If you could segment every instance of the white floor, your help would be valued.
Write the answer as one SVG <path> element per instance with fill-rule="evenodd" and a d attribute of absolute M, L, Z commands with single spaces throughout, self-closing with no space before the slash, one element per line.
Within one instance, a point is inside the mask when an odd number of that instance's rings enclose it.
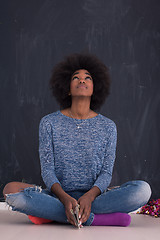
<path fill-rule="evenodd" d="M 160 238 L 160 218 L 157 218 L 145 215 L 141 215 L 133 213 L 130 213 L 132 220 L 130 226 L 126 227 L 97 226 L 96 227 L 90 226 L 85 227 L 78 229 L 71 225 L 57 224 L 53 223 L 49 224 L 37 225 L 32 224 L 26 215 L 16 212 L 11 211 L 4 207 L 5 203 L 0 203 L 0 239 L 11 240 L 44 240 L 51 240 L 55 239 L 60 240 L 85 240 L 83 239 L 92 240 L 119 240 L 123 239 L 132 240 L 150 240 L 154 239 L 159 240 Z"/>

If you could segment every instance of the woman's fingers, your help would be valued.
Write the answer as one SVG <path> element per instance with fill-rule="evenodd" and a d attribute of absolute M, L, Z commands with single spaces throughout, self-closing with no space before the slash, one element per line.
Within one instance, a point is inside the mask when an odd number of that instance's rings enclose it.
<path fill-rule="evenodd" d="M 83 214 L 84 209 L 85 208 L 80 205 L 79 215 L 79 219 L 81 219 Z"/>
<path fill-rule="evenodd" d="M 66 214 L 68 221 L 69 222 L 73 225 L 75 225 L 74 218 L 70 211 L 70 209 L 68 210 L 66 210 Z"/>
<path fill-rule="evenodd" d="M 77 225 L 75 223 L 74 220 L 69 217 L 68 220 L 68 222 L 75 226 Z"/>
<path fill-rule="evenodd" d="M 85 222 L 86 216 L 87 216 L 87 212 L 85 206 L 81 205 L 80 206 L 80 211 L 79 212 L 80 220 L 82 223 Z"/>
<path fill-rule="evenodd" d="M 66 215 L 68 220 L 71 224 L 76 226 L 75 220 L 71 211 L 73 211 L 74 213 L 77 203 L 78 202 L 74 201 L 71 203 L 67 205 L 69 206 L 66 206 Z"/>
<path fill-rule="evenodd" d="M 83 223 L 87 221 L 90 215 L 91 210 L 89 208 L 85 208 L 84 207 L 83 212 L 81 219 L 82 224 Z"/>

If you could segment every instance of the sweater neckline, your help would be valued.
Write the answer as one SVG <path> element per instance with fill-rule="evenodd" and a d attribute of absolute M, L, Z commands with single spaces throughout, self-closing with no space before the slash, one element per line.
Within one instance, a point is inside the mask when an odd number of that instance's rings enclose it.
<path fill-rule="evenodd" d="M 62 116 L 66 118 L 71 119 L 78 121 L 84 121 L 88 120 L 95 119 L 100 116 L 99 112 L 97 116 L 96 114 L 96 116 L 91 118 L 83 119 L 72 118 L 65 115 L 59 110 L 58 111 Z"/>

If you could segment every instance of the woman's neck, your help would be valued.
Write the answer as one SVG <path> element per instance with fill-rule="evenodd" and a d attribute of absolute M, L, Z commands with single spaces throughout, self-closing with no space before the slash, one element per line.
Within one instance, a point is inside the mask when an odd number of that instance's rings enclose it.
<path fill-rule="evenodd" d="M 84 108 L 86 109 L 80 108 L 76 108 L 76 109 L 71 106 L 71 108 L 69 108 L 69 112 L 72 117 L 79 119 L 84 119 L 89 118 L 91 113 L 91 109 L 89 108 Z"/>
<path fill-rule="evenodd" d="M 88 118 L 91 113 L 90 105 L 90 101 L 76 101 L 76 102 L 72 100 L 72 104 L 70 109 L 69 110 L 72 116 L 76 118 L 83 119 Z"/>

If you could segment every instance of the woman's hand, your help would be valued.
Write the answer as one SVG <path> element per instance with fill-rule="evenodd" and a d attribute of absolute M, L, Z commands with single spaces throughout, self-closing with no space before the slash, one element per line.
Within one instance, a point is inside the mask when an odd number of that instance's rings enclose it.
<path fill-rule="evenodd" d="M 78 201 L 79 206 L 80 204 L 80 209 L 79 214 L 80 222 L 83 223 L 87 221 L 90 215 L 91 211 L 91 207 L 92 201 L 90 196 L 89 195 L 85 195 L 85 194 L 79 198 Z"/>
<path fill-rule="evenodd" d="M 70 210 L 73 209 L 73 211 L 74 211 L 77 204 L 78 204 L 77 200 L 69 196 L 68 197 L 67 196 L 63 202 L 65 208 L 65 212 L 69 223 L 70 222 L 72 225 L 76 226 L 73 215 L 72 214 Z"/>

